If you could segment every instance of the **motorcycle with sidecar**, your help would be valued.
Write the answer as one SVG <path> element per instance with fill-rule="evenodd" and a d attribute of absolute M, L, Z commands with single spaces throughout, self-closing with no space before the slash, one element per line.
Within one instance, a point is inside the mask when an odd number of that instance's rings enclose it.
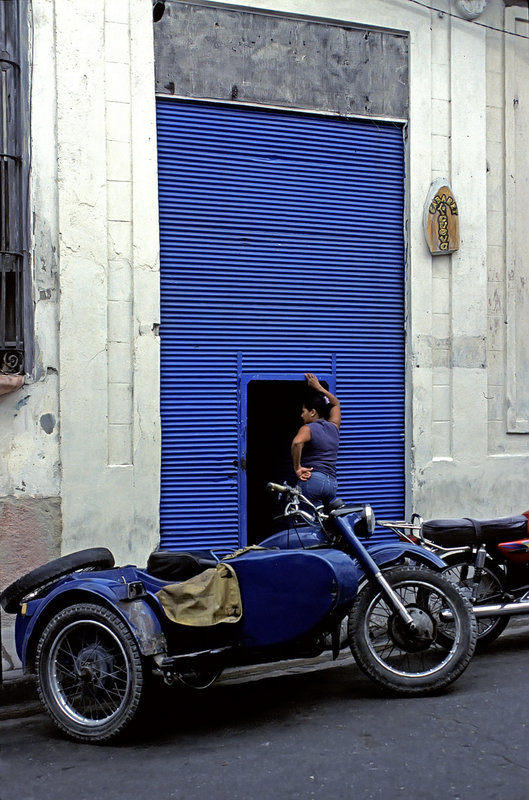
<path fill-rule="evenodd" d="M 206 688 L 228 667 L 315 657 L 327 650 L 336 658 L 343 643 L 343 620 L 347 620 L 347 642 L 359 667 L 381 688 L 404 695 L 422 695 L 443 689 L 459 677 L 470 662 L 476 643 L 476 624 L 468 601 L 454 584 L 439 574 L 445 563 L 433 553 L 411 542 L 369 543 L 376 522 L 370 506 L 334 502 L 329 509 L 316 508 L 295 488 L 269 483 L 269 488 L 287 498 L 284 519 L 294 523 L 258 545 L 229 553 L 212 550 L 151 553 L 146 567 L 118 566 L 107 548 L 94 548 L 61 557 L 21 577 L 2 592 L 0 602 L 5 611 L 16 614 L 14 641 L 25 671 L 35 672 L 40 698 L 52 720 L 64 733 L 79 741 L 103 742 L 123 734 L 139 716 L 154 675 L 169 684 L 178 683 L 193 688 Z"/>

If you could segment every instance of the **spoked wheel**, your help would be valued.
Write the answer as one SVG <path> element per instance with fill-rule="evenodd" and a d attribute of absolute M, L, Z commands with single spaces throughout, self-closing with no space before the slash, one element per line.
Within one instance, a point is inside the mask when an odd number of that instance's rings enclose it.
<path fill-rule="evenodd" d="M 384 576 L 413 619 L 414 629 L 407 626 L 389 604 L 377 586 L 369 584 L 360 593 L 350 614 L 348 631 L 351 650 L 359 666 L 377 684 L 392 691 L 405 694 L 425 694 L 444 688 L 460 676 L 469 663 L 475 648 L 477 633 L 476 623 L 469 603 L 455 586 L 433 571 L 419 567 L 396 567 L 384 572 Z M 441 639 L 450 640 L 449 648 Z"/>
<path fill-rule="evenodd" d="M 94 604 L 78 604 L 62 610 L 45 628 L 37 647 L 37 682 L 40 698 L 56 725 L 74 739 L 95 742 L 107 741 L 123 733 L 136 716 L 141 703 L 144 686 L 144 675 L 141 654 L 134 638 L 124 623 L 112 611 Z"/>
<path fill-rule="evenodd" d="M 470 599 L 473 588 L 474 566 L 472 559 L 464 554 L 458 554 L 444 560 L 448 565 L 442 574 L 460 588 L 466 596 Z M 500 570 L 495 570 L 491 564 L 486 564 L 483 568 L 482 576 L 478 585 L 478 593 L 475 605 L 496 602 L 500 602 L 504 592 L 503 577 Z M 476 649 L 481 650 L 501 635 L 509 623 L 510 617 L 506 616 L 479 618 L 477 622 L 478 637 Z"/>

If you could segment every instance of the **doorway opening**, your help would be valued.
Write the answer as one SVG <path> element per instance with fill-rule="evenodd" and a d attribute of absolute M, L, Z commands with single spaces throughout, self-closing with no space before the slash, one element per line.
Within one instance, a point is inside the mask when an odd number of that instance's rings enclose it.
<path fill-rule="evenodd" d="M 246 470 L 247 545 L 257 544 L 272 533 L 284 527 L 284 523 L 274 518 L 281 516 L 284 506 L 284 498 L 268 491 L 266 487 L 268 482 L 296 484 L 297 478 L 293 470 L 290 451 L 292 440 L 302 424 L 301 410 L 307 387 L 306 380 L 249 380 L 247 387 Z M 328 382 L 320 378 L 322 386 L 328 389 Z"/>

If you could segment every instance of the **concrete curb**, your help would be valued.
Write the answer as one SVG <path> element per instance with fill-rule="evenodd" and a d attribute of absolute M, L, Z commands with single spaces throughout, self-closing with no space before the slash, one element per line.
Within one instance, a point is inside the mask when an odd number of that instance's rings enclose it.
<path fill-rule="evenodd" d="M 43 709 L 38 699 L 35 677 L 32 675 L 24 675 L 21 669 L 15 669 L 3 673 L 3 681 L 0 685 L 0 721 L 21 716 L 27 716 L 38 712 Z"/>

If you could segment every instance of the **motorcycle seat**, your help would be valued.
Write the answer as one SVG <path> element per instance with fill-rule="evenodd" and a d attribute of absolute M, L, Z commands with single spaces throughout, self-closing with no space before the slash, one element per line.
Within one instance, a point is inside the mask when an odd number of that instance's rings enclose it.
<path fill-rule="evenodd" d="M 422 526 L 422 532 L 425 538 L 443 547 L 473 546 L 483 544 L 495 544 L 528 536 L 528 518 L 523 515 L 512 516 L 488 520 L 475 520 L 470 518 L 456 519 L 437 519 L 424 522 Z"/>
<path fill-rule="evenodd" d="M 147 564 L 146 571 L 151 575 L 160 579 L 175 582 L 184 581 L 197 575 L 209 568 L 215 568 L 218 562 L 216 560 L 207 558 L 194 553 L 186 552 L 158 550 L 150 554 Z"/>

